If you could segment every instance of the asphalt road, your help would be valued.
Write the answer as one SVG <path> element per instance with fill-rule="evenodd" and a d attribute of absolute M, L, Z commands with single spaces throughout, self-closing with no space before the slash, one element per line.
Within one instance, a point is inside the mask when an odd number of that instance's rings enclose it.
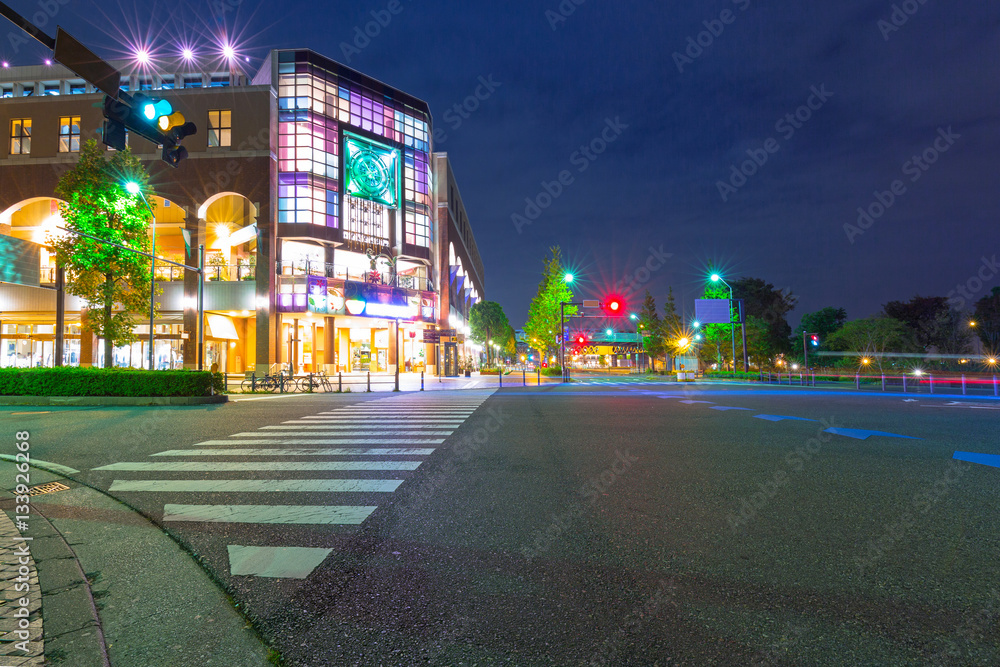
<path fill-rule="evenodd" d="M 282 447 L 278 444 L 198 445 L 275 432 L 264 428 L 316 418 L 341 428 L 355 447 L 367 447 L 365 428 L 394 428 L 380 413 L 393 411 L 404 426 L 430 393 L 385 396 L 328 395 L 267 398 L 206 408 L 112 409 L 4 408 L 11 428 L 32 430 L 32 457 L 76 468 L 80 480 L 106 490 L 124 482 L 194 480 L 210 484 L 205 491 L 110 491 L 159 522 L 168 504 L 375 507 L 355 525 L 180 521 L 164 523 L 198 556 L 291 665 L 541 665 L 1000 664 L 999 468 L 954 460 L 955 451 L 1000 455 L 1000 403 L 992 399 L 864 394 L 825 388 L 624 382 L 434 393 L 432 409 L 444 415 L 450 403 L 464 405 L 432 452 L 388 455 L 294 454 L 287 450 L 342 446 L 286 444 L 281 455 L 196 455 L 195 449 Z M 94 470 L 123 462 L 292 462 L 409 461 L 413 470 L 286 471 Z M 327 549 L 301 578 L 234 574 L 233 546 Z M 210 485 L 220 480 L 292 480 L 402 481 L 394 491 L 225 491 Z M 388 434 L 370 447 L 385 447 L 407 436 Z"/>

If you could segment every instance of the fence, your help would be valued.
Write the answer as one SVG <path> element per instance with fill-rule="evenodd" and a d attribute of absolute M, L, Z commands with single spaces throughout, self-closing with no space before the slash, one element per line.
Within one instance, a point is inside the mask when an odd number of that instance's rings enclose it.
<path fill-rule="evenodd" d="M 1000 397 L 1000 383 L 996 374 L 983 374 L 935 375 L 930 373 L 914 374 L 867 374 L 856 373 L 852 375 L 822 374 L 806 372 L 767 373 L 760 371 L 760 382 L 803 386 L 836 385 L 853 385 L 854 390 L 873 389 L 884 392 L 897 391 L 904 393 L 915 393 L 960 395 L 975 395 Z"/>

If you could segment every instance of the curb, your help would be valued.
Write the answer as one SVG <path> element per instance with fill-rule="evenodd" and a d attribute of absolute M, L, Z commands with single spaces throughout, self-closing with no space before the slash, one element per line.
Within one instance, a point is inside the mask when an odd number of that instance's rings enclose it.
<path fill-rule="evenodd" d="M 0 406 L 17 406 L 21 405 L 36 406 L 173 406 L 221 404 L 226 403 L 229 399 L 227 395 L 208 396 L 135 397 L 93 396 L 0 396 Z"/>

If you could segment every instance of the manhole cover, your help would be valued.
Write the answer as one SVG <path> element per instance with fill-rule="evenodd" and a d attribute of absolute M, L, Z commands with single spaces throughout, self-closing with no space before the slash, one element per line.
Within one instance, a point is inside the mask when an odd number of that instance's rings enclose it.
<path fill-rule="evenodd" d="M 52 482 L 39 485 L 29 488 L 28 493 L 29 496 L 34 496 L 52 493 L 71 489 L 68 486 L 59 482 Z"/>

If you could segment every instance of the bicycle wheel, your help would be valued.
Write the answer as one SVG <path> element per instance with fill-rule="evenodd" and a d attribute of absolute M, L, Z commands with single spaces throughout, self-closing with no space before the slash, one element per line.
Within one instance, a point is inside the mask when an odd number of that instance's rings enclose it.
<path fill-rule="evenodd" d="M 258 388 L 262 391 L 274 392 L 278 389 L 277 383 L 272 376 L 265 376 L 258 381 Z"/>
<path fill-rule="evenodd" d="M 309 377 L 301 377 L 296 382 L 296 388 L 298 392 L 308 393 L 313 390 L 314 385 L 311 381 Z"/>
<path fill-rule="evenodd" d="M 242 393 L 250 393 L 253 389 L 253 383 L 249 380 L 243 380 L 240 387 Z"/>

